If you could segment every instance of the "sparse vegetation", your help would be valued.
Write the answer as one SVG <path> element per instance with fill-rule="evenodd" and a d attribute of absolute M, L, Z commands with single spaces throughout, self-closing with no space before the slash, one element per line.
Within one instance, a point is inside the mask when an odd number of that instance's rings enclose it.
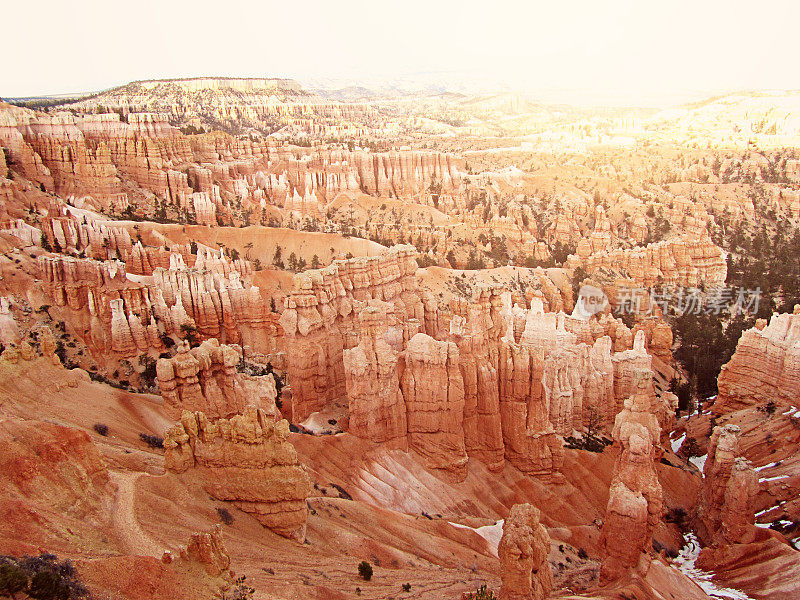
<path fill-rule="evenodd" d="M 358 566 L 358 573 L 360 577 L 366 581 L 370 581 L 373 575 L 373 568 L 368 561 L 361 561 Z"/>
<path fill-rule="evenodd" d="M 499 600 L 498 596 L 495 595 L 493 591 L 489 589 L 484 583 L 474 592 L 465 594 L 462 596 L 462 600 Z"/>
<path fill-rule="evenodd" d="M 100 435 L 104 437 L 108 435 L 109 429 L 108 425 L 100 423 L 95 423 L 93 426 L 94 431 Z"/>
<path fill-rule="evenodd" d="M 235 579 L 230 589 L 225 592 L 222 597 L 222 600 L 251 600 L 256 590 L 246 582 L 246 576 L 242 575 Z"/>
<path fill-rule="evenodd" d="M 154 434 L 140 433 L 139 438 L 150 447 L 154 449 L 164 449 L 164 441 L 162 437 Z"/>
<path fill-rule="evenodd" d="M 66 600 L 82 598 L 91 598 L 89 591 L 79 580 L 75 568 L 69 560 L 60 561 L 54 554 L 42 554 L 37 557 L 25 556 L 18 558 L 10 556 L 0 556 L 0 595 L 14 599 L 21 593 L 36 600 Z"/>
<path fill-rule="evenodd" d="M 234 519 L 232 515 L 228 509 L 223 507 L 217 507 L 216 511 L 221 522 L 226 525 L 231 525 L 234 523 Z"/>

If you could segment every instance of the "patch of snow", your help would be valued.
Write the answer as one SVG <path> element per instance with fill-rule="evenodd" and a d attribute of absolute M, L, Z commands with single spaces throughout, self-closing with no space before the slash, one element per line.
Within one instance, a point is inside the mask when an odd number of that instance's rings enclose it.
<path fill-rule="evenodd" d="M 762 478 L 759 479 L 759 482 L 766 482 L 778 480 L 786 478 L 788 478 L 791 476 L 783 474 L 785 475 L 780 475 L 772 477 Z"/>
<path fill-rule="evenodd" d="M 500 540 L 502 536 L 504 520 L 501 519 L 492 525 L 488 525 L 475 528 L 461 524 L 447 521 L 449 524 L 457 528 L 465 529 L 469 529 L 475 532 L 487 541 L 492 552 L 496 556 Z"/>
<path fill-rule="evenodd" d="M 677 453 L 686 437 L 686 433 L 684 432 L 680 437 L 674 440 L 671 440 L 671 445 L 673 453 Z"/>
<path fill-rule="evenodd" d="M 755 467 L 753 471 L 759 472 L 766 469 L 774 467 L 779 465 L 781 461 L 777 461 L 779 462 L 775 462 L 764 465 L 759 467 Z"/>
<path fill-rule="evenodd" d="M 795 406 L 791 406 L 788 410 L 782 413 L 780 413 L 784 416 L 788 415 L 788 414 L 796 412 L 798 410 Z"/>
<path fill-rule="evenodd" d="M 693 533 L 689 533 L 684 536 L 686 544 L 681 550 L 678 557 L 673 561 L 673 565 L 695 582 L 705 593 L 713 598 L 721 598 L 733 600 L 754 600 L 742 591 L 730 588 L 721 587 L 712 582 L 713 574 L 698 569 L 695 564 L 701 549 L 699 542 Z"/>
<path fill-rule="evenodd" d="M 690 458 L 689 461 L 693 464 L 699 469 L 702 474 L 703 472 L 705 463 L 707 458 L 707 454 L 704 455 Z"/>

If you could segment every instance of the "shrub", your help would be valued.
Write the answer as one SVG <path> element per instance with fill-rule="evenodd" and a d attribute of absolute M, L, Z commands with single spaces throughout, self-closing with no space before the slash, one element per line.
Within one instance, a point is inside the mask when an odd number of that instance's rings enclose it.
<path fill-rule="evenodd" d="M 94 431 L 100 435 L 104 437 L 108 435 L 109 427 L 105 424 L 99 423 L 95 423 L 93 426 Z"/>
<path fill-rule="evenodd" d="M 694 437 L 687 437 L 681 446 L 680 451 L 682 454 L 688 458 L 694 457 L 701 456 L 701 450 L 699 445 L 697 441 Z"/>
<path fill-rule="evenodd" d="M 366 561 L 361 561 L 358 566 L 358 570 L 359 576 L 363 578 L 366 581 L 370 581 L 372 577 L 373 573 L 373 569 L 370 563 Z"/>
<path fill-rule="evenodd" d="M 255 589 L 246 584 L 246 576 L 242 575 L 234 580 L 232 587 L 222 595 L 222 600 L 251 600 L 254 593 L 255 593 Z"/>
<path fill-rule="evenodd" d="M 583 560 L 587 560 L 588 558 L 588 554 L 584 548 L 579 548 L 578 551 L 578 557 Z"/>
<path fill-rule="evenodd" d="M 498 600 L 498 597 L 494 595 L 493 591 L 488 589 L 486 585 L 482 584 L 475 592 L 466 594 L 463 595 L 462 600 Z"/>
<path fill-rule="evenodd" d="M 234 523 L 234 519 L 230 512 L 227 508 L 217 508 L 216 510 L 219 517 L 222 523 L 226 525 L 230 525 Z"/>
<path fill-rule="evenodd" d="M 38 600 L 67 600 L 71 598 L 82 598 L 89 597 L 89 592 L 77 579 L 76 570 L 68 559 L 60 563 L 54 554 L 42 554 L 38 557 L 25 556 L 20 558 L 5 556 L 0 557 L 0 595 L 14 598 L 17 593 L 24 592 L 26 596 Z"/>
<path fill-rule="evenodd" d="M 8 563 L 0 563 L 0 595 L 12 597 L 17 593 L 27 588 L 28 584 L 28 577 L 24 570 L 17 565 Z"/>
<path fill-rule="evenodd" d="M 403 592 L 410 592 L 411 588 L 411 584 L 409 583 L 404 583 L 406 584 L 402 584 L 402 588 Z"/>
<path fill-rule="evenodd" d="M 59 575 L 53 571 L 45 570 L 37 573 L 32 577 L 27 592 L 30 597 L 39 600 L 67 600 L 70 596 L 70 591 L 66 582 L 62 581 Z"/>
<path fill-rule="evenodd" d="M 665 517 L 665 521 L 669 523 L 673 523 L 677 525 L 682 528 L 685 524 L 687 514 L 686 510 L 682 507 L 673 507 L 666 512 Z"/>
<path fill-rule="evenodd" d="M 164 441 L 162 437 L 157 435 L 152 434 L 140 433 L 139 436 L 142 441 L 152 448 L 157 449 L 155 448 L 163 449 L 163 443 Z"/>

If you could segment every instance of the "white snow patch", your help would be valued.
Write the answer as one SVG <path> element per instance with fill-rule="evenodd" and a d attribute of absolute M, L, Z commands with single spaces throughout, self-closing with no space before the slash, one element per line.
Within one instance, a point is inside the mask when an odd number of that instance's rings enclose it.
<path fill-rule="evenodd" d="M 684 432 L 680 437 L 674 440 L 671 440 L 671 445 L 673 453 L 677 453 L 686 437 L 686 433 Z"/>
<path fill-rule="evenodd" d="M 763 470 L 777 466 L 781 463 L 779 462 L 774 462 L 759 467 L 755 467 L 753 471 L 759 472 Z"/>
<path fill-rule="evenodd" d="M 501 519 L 492 525 L 488 525 L 475 528 L 458 523 L 450 522 L 448 521 L 449 524 L 457 528 L 465 529 L 469 529 L 475 532 L 487 541 L 493 554 L 496 556 L 500 540 L 502 536 L 504 520 Z"/>
<path fill-rule="evenodd" d="M 795 406 L 791 406 L 788 410 L 782 413 L 780 413 L 784 416 L 788 415 L 788 414 L 796 412 L 798 410 Z"/>
<path fill-rule="evenodd" d="M 673 561 L 673 565 L 695 582 L 706 594 L 714 598 L 721 598 L 735 600 L 753 600 L 745 593 L 735 589 L 717 586 L 712 580 L 713 574 L 698 569 L 695 564 L 701 550 L 699 542 L 693 533 L 689 533 L 684 536 L 686 544 L 681 550 L 678 557 Z"/>
<path fill-rule="evenodd" d="M 759 479 L 759 482 L 766 482 L 778 480 L 786 478 L 788 478 L 791 476 L 783 474 L 785 475 L 780 475 L 772 477 L 762 478 Z"/>
<path fill-rule="evenodd" d="M 704 455 L 690 458 L 689 461 L 693 464 L 699 469 L 701 473 L 703 472 L 705 463 L 707 458 L 707 454 Z"/>

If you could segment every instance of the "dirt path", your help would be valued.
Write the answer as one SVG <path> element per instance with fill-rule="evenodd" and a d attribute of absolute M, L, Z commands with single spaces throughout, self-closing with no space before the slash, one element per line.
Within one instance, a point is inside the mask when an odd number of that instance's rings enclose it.
<path fill-rule="evenodd" d="M 131 473 L 115 471 L 109 471 L 111 478 L 117 487 L 117 493 L 113 511 L 113 525 L 125 552 L 133 555 L 150 556 L 160 558 L 164 549 L 147 536 L 139 525 L 135 513 L 135 484 L 139 477 L 146 475 L 145 473 Z"/>

